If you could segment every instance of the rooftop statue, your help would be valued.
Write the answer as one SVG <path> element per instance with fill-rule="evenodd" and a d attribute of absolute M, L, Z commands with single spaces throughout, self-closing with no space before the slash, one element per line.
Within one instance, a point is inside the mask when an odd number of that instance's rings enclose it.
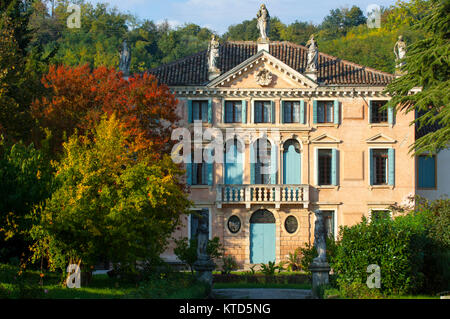
<path fill-rule="evenodd" d="M 270 16 L 268 11 L 265 5 L 263 4 L 262 4 L 257 14 L 257 27 L 260 33 L 260 40 L 269 40 L 268 37 L 270 26 Z"/>
<path fill-rule="evenodd" d="M 314 38 L 314 35 L 311 35 L 311 39 L 307 42 L 306 47 L 308 48 L 307 57 L 307 64 L 306 71 L 309 72 L 315 72 L 317 71 L 318 59 L 318 48 L 316 42 Z"/>
<path fill-rule="evenodd" d="M 119 70 L 123 72 L 124 76 L 128 76 L 131 62 L 131 52 L 126 40 L 124 40 L 122 44 L 122 49 L 120 53 Z"/>

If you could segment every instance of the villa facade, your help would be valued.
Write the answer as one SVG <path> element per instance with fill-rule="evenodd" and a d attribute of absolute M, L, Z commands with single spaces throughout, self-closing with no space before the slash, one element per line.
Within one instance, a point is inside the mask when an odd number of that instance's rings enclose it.
<path fill-rule="evenodd" d="M 194 141 L 194 130 L 203 139 L 192 144 L 192 163 L 186 163 L 186 176 L 194 209 L 208 216 L 210 238 L 219 237 L 228 255 L 232 255 L 243 269 L 255 264 L 285 260 L 290 253 L 300 246 L 314 243 L 314 213 L 322 210 L 329 236 L 337 237 L 338 226 L 358 223 L 364 215 L 368 218 L 389 216 L 388 206 L 406 202 L 409 196 L 416 194 L 417 172 L 417 159 L 407 153 L 415 138 L 415 128 L 409 124 L 414 120 L 414 113 L 395 113 L 392 109 L 384 110 L 380 108 L 391 98 L 382 91 L 395 75 L 365 67 L 317 51 L 315 68 L 309 68 L 310 48 L 292 43 L 263 41 L 214 43 L 214 38 L 209 49 L 150 71 L 163 83 L 167 84 L 178 100 L 178 111 L 182 120 L 179 125 L 188 129 Z M 192 238 L 196 234 L 198 219 L 196 213 L 183 218 L 183 226 L 173 236 Z M 221 132 L 223 143 L 219 148 L 209 148 L 211 132 Z M 176 261 L 172 246 L 162 256 L 167 260 Z M 211 154 L 216 159 L 212 164 L 205 154 Z M 201 150 L 199 162 L 194 149 Z M 218 153 L 222 153 L 223 161 L 218 161 Z"/>

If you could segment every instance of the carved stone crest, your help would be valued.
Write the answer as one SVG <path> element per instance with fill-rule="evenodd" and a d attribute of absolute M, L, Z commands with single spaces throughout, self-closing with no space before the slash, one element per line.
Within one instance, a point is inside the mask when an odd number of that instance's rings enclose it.
<path fill-rule="evenodd" d="M 268 70 L 264 69 L 259 71 L 255 74 L 255 79 L 258 84 L 262 86 L 267 86 L 271 83 L 273 78 L 271 73 Z"/>

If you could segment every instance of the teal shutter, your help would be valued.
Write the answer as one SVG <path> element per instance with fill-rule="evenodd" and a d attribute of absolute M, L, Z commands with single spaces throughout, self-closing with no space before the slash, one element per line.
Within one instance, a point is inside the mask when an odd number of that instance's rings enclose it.
<path fill-rule="evenodd" d="M 305 105 L 304 100 L 301 100 L 300 102 L 300 106 L 299 110 L 300 114 L 299 113 L 300 124 L 305 124 Z"/>
<path fill-rule="evenodd" d="M 390 185 L 394 185 L 395 183 L 395 151 L 393 148 L 389 148 L 391 149 L 388 149 L 388 163 L 389 169 L 388 167 L 389 172 L 388 179 L 388 184 Z"/>
<path fill-rule="evenodd" d="M 332 148 L 332 156 L 331 175 L 331 184 L 337 186 L 338 184 L 338 180 L 337 176 L 338 164 L 337 166 L 338 160 L 338 153 L 337 149 Z"/>
<path fill-rule="evenodd" d="M 192 100 L 188 100 L 188 123 L 192 123 Z"/>
<path fill-rule="evenodd" d="M 187 183 L 188 185 L 192 185 L 192 163 L 186 163 L 186 169 L 187 179 Z"/>
<path fill-rule="evenodd" d="M 317 124 L 318 120 L 317 122 L 317 100 L 314 100 L 313 103 L 313 123 L 316 124 Z"/>
<path fill-rule="evenodd" d="M 255 184 L 255 164 L 256 160 L 255 155 L 255 151 L 254 149 L 256 145 L 255 142 L 254 143 L 250 145 L 250 184 Z"/>
<path fill-rule="evenodd" d="M 369 123 L 372 123 L 372 101 L 369 101 L 368 111 Z"/>
<path fill-rule="evenodd" d="M 276 145 L 272 145 L 271 148 L 271 168 L 270 183 L 273 184 L 277 184 L 277 178 L 276 180 L 277 174 L 277 169 L 278 167 L 277 162 L 278 154 L 277 147 Z"/>
<path fill-rule="evenodd" d="M 319 149 L 316 149 L 315 152 L 315 161 L 316 165 L 315 170 L 315 177 L 316 185 L 319 185 Z"/>
<path fill-rule="evenodd" d="M 436 188 L 436 183 L 435 176 L 436 178 L 435 156 L 430 157 L 426 156 L 418 156 L 418 188 Z"/>
<path fill-rule="evenodd" d="M 392 125 L 394 124 L 394 108 L 392 107 L 388 107 L 388 111 L 387 109 L 388 115 L 388 123 Z"/>
<path fill-rule="evenodd" d="M 222 99 L 222 123 L 226 123 L 225 116 L 226 116 L 225 111 L 225 99 Z"/>
<path fill-rule="evenodd" d="M 283 125 L 285 122 L 285 113 L 284 115 L 285 109 L 285 101 L 281 101 L 281 108 L 280 117 L 280 121 Z"/>
<path fill-rule="evenodd" d="M 262 117 L 260 105 L 256 103 L 255 102 L 253 107 L 254 111 L 254 122 L 257 123 L 261 123 L 262 121 Z"/>
<path fill-rule="evenodd" d="M 275 111 L 275 105 L 274 101 L 271 101 L 271 121 L 274 125 L 275 123 L 276 114 Z"/>
<path fill-rule="evenodd" d="M 212 160 L 213 158 L 213 149 L 209 149 L 209 156 L 211 160 L 209 161 L 212 163 L 206 163 L 207 176 L 207 184 L 211 186 L 213 185 L 213 166 L 214 164 Z"/>
<path fill-rule="evenodd" d="M 373 153 L 373 149 L 369 149 L 369 168 L 370 172 L 369 173 L 370 185 L 374 185 L 374 170 Z"/>
<path fill-rule="evenodd" d="M 340 124 L 340 115 L 339 102 L 338 100 L 334 100 L 334 124 Z"/>
<path fill-rule="evenodd" d="M 208 102 L 208 123 L 212 124 L 212 99 L 209 99 Z"/>
<path fill-rule="evenodd" d="M 242 100 L 242 123 L 247 123 L 247 102 L 246 100 Z"/>

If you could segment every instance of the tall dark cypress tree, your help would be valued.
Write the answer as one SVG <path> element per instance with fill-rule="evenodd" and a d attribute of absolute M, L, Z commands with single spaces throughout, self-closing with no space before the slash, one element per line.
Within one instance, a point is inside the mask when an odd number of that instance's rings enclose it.
<path fill-rule="evenodd" d="M 416 114 L 415 124 L 419 130 L 432 127 L 427 134 L 417 139 L 409 151 L 417 155 L 424 153 L 435 152 L 448 147 L 450 142 L 450 72 L 449 68 L 450 46 L 449 38 L 450 32 L 450 0 L 431 0 L 429 10 L 424 18 L 418 21 L 414 28 L 423 31 L 427 34 L 425 38 L 414 43 L 407 48 L 407 53 L 401 71 L 405 74 L 392 82 L 386 89 L 392 96 L 389 105 L 396 106 L 397 111 L 412 112 Z M 422 89 L 413 95 L 409 93 L 416 88 Z"/>

